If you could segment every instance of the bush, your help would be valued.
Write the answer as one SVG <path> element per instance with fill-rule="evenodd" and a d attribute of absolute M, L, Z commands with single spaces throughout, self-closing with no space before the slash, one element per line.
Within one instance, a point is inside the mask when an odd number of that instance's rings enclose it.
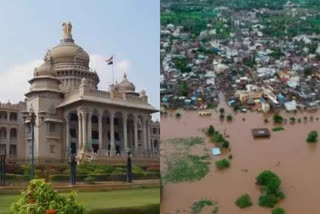
<path fill-rule="evenodd" d="M 227 117 L 227 121 L 232 121 L 233 119 L 232 115 L 227 115 L 226 119 Z"/>
<path fill-rule="evenodd" d="M 241 196 L 235 201 L 235 204 L 240 208 L 244 208 L 248 207 L 252 205 L 252 202 L 250 196 L 247 194 L 245 194 Z"/>
<path fill-rule="evenodd" d="M 279 208 L 275 208 L 272 210 L 272 214 L 285 214 L 285 210 L 283 208 L 277 207 Z"/>
<path fill-rule="evenodd" d="M 271 129 L 273 130 L 271 131 L 276 131 L 274 132 L 279 131 L 285 130 L 284 129 L 284 127 L 275 127 Z"/>
<path fill-rule="evenodd" d="M 316 131 L 311 131 L 308 135 L 307 139 L 305 140 L 309 143 L 316 143 L 317 141 L 318 136 L 318 132 Z"/>
<path fill-rule="evenodd" d="M 87 177 L 84 179 L 85 184 L 86 183 L 89 184 L 95 184 L 95 177 L 91 176 Z"/>
<path fill-rule="evenodd" d="M 274 114 L 273 119 L 275 123 L 282 123 L 283 121 L 283 117 L 278 114 Z"/>
<path fill-rule="evenodd" d="M 259 197 L 259 205 L 261 206 L 273 208 L 279 201 L 279 200 L 275 195 L 271 194 L 264 194 Z"/>
<path fill-rule="evenodd" d="M 215 134 L 215 130 L 213 126 L 211 125 L 210 125 L 207 131 L 207 135 L 212 136 Z"/>
<path fill-rule="evenodd" d="M 218 169 L 222 169 L 230 167 L 230 162 L 226 159 L 221 159 L 223 160 L 219 160 L 215 162 L 216 166 Z"/>
<path fill-rule="evenodd" d="M 177 119 L 181 118 L 182 114 L 181 116 L 181 113 L 177 112 L 179 113 L 176 113 L 175 117 L 176 115 L 176 118 L 179 118 Z"/>
<path fill-rule="evenodd" d="M 22 193 L 20 198 L 17 202 L 13 203 L 10 209 L 10 212 L 15 214 L 36 213 L 45 213 L 50 210 L 54 213 L 59 214 L 70 213 L 85 214 L 85 208 L 75 200 L 75 194 L 74 192 L 67 196 L 63 196 L 58 193 L 48 184 L 42 179 L 35 179 L 30 181 L 26 191 Z"/>
<path fill-rule="evenodd" d="M 274 178 L 276 178 L 280 180 L 278 176 L 276 174 L 269 170 L 266 170 L 264 171 L 257 176 L 256 180 L 257 184 L 262 185 L 267 185 L 270 181 L 271 180 Z"/>
<path fill-rule="evenodd" d="M 222 145 L 223 148 L 229 148 L 229 143 L 230 145 L 229 141 L 227 141 L 225 140 Z"/>
<path fill-rule="evenodd" d="M 29 175 L 28 175 L 12 174 L 6 173 L 6 179 L 7 181 L 18 182 L 25 182 L 29 180 Z"/>

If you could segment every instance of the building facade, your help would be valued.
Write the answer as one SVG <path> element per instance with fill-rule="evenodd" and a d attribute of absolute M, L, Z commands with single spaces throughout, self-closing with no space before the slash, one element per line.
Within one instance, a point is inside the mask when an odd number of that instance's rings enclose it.
<path fill-rule="evenodd" d="M 93 154 L 97 157 L 122 155 L 129 151 L 135 156 L 153 156 L 159 154 L 159 141 L 151 129 L 158 124 L 151 120 L 151 114 L 159 111 L 148 103 L 148 97 L 144 90 L 137 92 L 133 83 L 129 81 L 125 73 L 121 82 L 111 85 L 107 91 L 98 90 L 99 75 L 88 67 L 90 59 L 88 53 L 75 43 L 71 33 L 72 26 L 70 22 L 63 24 L 63 37 L 59 44 L 48 51 L 45 56 L 42 64 L 34 70 L 33 78 L 29 80 L 30 88 L 26 94 L 25 107 L 23 114 L 26 131 L 24 144 L 26 149 L 21 149 L 27 159 L 31 157 L 31 120 L 26 116 L 32 113 L 36 114 L 34 132 L 34 153 L 36 159 L 66 160 L 73 154 Z"/>

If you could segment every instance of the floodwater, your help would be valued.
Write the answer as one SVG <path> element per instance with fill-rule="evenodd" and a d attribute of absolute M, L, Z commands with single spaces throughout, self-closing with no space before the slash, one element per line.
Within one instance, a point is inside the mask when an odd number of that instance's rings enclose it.
<path fill-rule="evenodd" d="M 185 182 L 176 184 L 165 183 L 162 194 L 161 213 L 167 214 L 182 213 L 191 213 L 190 208 L 193 203 L 202 199 L 210 199 L 218 202 L 219 214 L 270 214 L 272 209 L 259 207 L 257 203 L 260 193 L 259 189 L 255 184 L 255 178 L 262 170 L 269 169 L 278 174 L 282 181 L 281 188 L 286 195 L 285 199 L 277 204 L 285 209 L 287 214 L 299 214 L 303 213 L 314 214 L 320 213 L 320 207 L 319 203 L 320 193 L 319 183 L 320 179 L 320 144 L 306 144 L 306 137 L 311 130 L 320 130 L 320 120 L 315 119 L 320 116 L 320 112 L 306 113 L 281 113 L 289 120 L 284 126 L 284 131 L 273 132 L 270 128 L 275 127 L 272 121 L 272 115 L 266 116 L 258 112 L 238 113 L 233 113 L 231 109 L 226 109 L 225 115 L 232 113 L 234 118 L 232 122 L 220 121 L 219 114 L 213 110 L 211 117 L 198 117 L 198 111 L 190 111 L 178 110 L 183 116 L 179 119 L 175 119 L 175 112 L 169 112 L 167 116 L 161 118 L 161 158 L 162 170 L 166 170 L 166 155 L 172 152 L 173 147 L 166 140 L 174 138 L 197 136 L 205 137 L 201 130 L 212 125 L 222 133 L 229 135 L 232 158 L 230 168 L 217 172 L 214 162 L 218 159 L 227 158 L 228 154 L 226 151 L 222 156 L 213 157 L 209 173 L 199 181 L 191 183 Z M 234 203 L 236 199 L 244 193 L 249 193 L 254 204 L 250 208 L 240 209 Z M 271 130 L 271 138 L 254 140 L 251 133 L 251 128 L 266 128 Z M 290 117 L 302 118 L 302 122 L 293 124 L 289 122 Z M 209 149 L 215 146 L 206 138 L 206 147 Z M 211 209 L 206 209 L 201 213 L 210 213 Z M 264 117 L 269 117 L 269 123 L 264 122 Z M 303 116 L 308 116 L 308 122 L 304 121 Z M 314 119 L 310 120 L 311 115 Z"/>

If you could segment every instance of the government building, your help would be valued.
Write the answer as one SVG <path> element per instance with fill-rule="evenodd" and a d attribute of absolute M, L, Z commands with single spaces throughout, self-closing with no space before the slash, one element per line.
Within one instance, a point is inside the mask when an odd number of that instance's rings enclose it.
<path fill-rule="evenodd" d="M 42 64 L 34 70 L 33 78 L 29 80 L 30 88 L 25 94 L 26 100 L 17 104 L 4 103 L 0 105 L 0 153 L 5 154 L 11 159 L 31 159 L 31 120 L 30 116 L 33 112 L 35 116 L 34 137 L 34 154 L 36 160 L 64 160 L 69 159 L 71 155 L 89 154 L 95 157 L 124 156 L 129 150 L 134 156 L 145 157 L 155 157 L 159 155 L 160 129 L 160 123 L 152 121 L 151 115 L 159 111 L 148 103 L 148 96 L 144 90 L 137 92 L 133 83 L 129 81 L 125 73 L 121 82 L 110 85 L 107 91 L 98 90 L 99 75 L 90 69 L 89 64 L 90 59 L 88 53 L 75 43 L 71 33 L 72 29 L 71 22 L 63 23 L 63 37 L 59 44 L 48 51 L 45 56 Z"/>

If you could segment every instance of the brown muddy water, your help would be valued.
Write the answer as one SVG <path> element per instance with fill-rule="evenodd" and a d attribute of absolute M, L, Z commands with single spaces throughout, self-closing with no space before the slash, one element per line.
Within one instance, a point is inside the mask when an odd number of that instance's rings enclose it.
<path fill-rule="evenodd" d="M 263 114 L 254 112 L 242 113 L 233 113 L 231 109 L 226 109 L 225 115 L 232 113 L 234 118 L 232 122 L 220 121 L 218 113 L 212 110 L 213 114 L 209 117 L 198 117 L 198 111 L 190 111 L 178 110 L 183 116 L 179 119 L 175 119 L 175 112 L 169 112 L 167 116 L 161 118 L 161 158 L 162 170 L 166 171 L 166 155 L 172 152 L 173 147 L 166 140 L 174 138 L 197 136 L 205 137 L 201 130 L 212 125 L 222 133 L 226 132 L 229 136 L 232 158 L 230 168 L 217 172 L 214 162 L 228 156 L 227 152 L 217 157 L 212 157 L 212 162 L 209 173 L 199 181 L 191 183 L 185 182 L 176 184 L 164 183 L 161 202 L 161 213 L 167 214 L 184 213 L 191 213 L 190 208 L 193 203 L 202 199 L 209 199 L 218 202 L 219 214 L 270 214 L 272 209 L 259 207 L 257 203 L 260 193 L 259 189 L 255 184 L 255 178 L 262 170 L 269 169 L 278 174 L 282 181 L 281 188 L 286 195 L 285 199 L 277 205 L 285 209 L 287 214 L 320 214 L 320 189 L 319 185 L 320 177 L 320 144 L 306 144 L 306 137 L 311 130 L 320 130 L 320 120 L 315 119 L 320 116 L 320 112 L 306 113 L 281 113 L 289 121 L 283 125 L 284 131 L 273 132 L 270 128 L 275 127 L 272 121 L 273 116 L 269 115 L 269 123 L 265 123 Z M 254 205 L 248 208 L 240 209 L 234 203 L 236 199 L 244 193 L 249 193 Z M 251 128 L 269 128 L 271 132 L 271 138 L 255 140 L 252 136 Z M 293 116 L 302 119 L 302 123 L 291 124 L 288 119 Z M 215 146 L 206 138 L 206 147 L 209 149 Z M 202 213 L 210 213 L 211 209 L 204 209 Z M 304 121 L 303 116 L 308 116 L 308 122 Z M 313 121 L 309 120 L 310 116 L 314 117 Z"/>

